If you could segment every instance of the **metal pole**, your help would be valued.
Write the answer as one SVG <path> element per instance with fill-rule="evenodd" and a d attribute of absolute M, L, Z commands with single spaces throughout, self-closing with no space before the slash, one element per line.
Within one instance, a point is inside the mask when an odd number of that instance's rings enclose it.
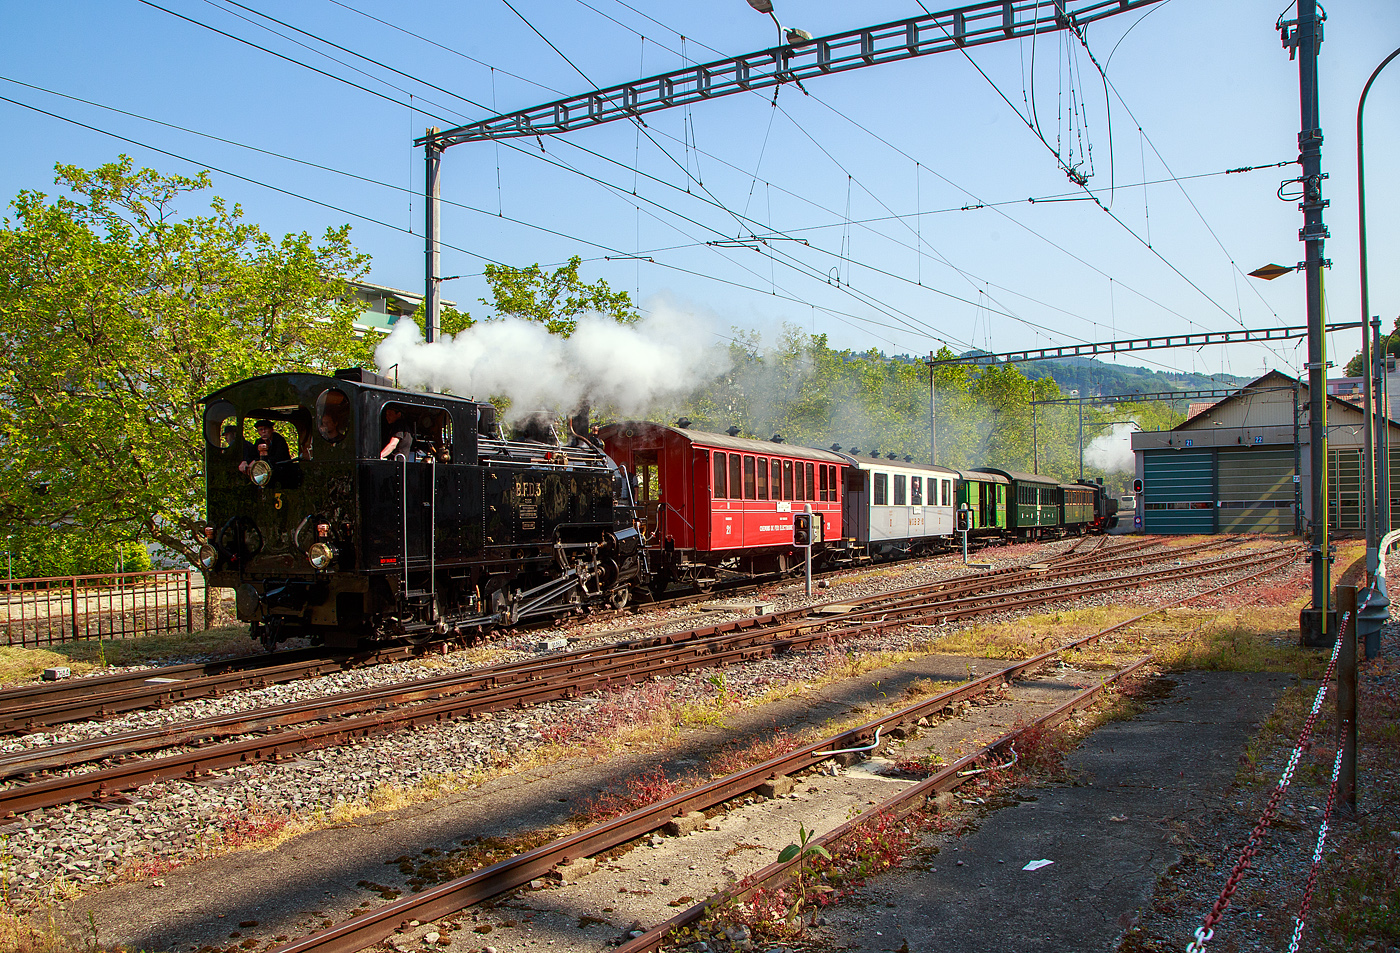
<path fill-rule="evenodd" d="M 1363 399 L 1363 409 L 1365 424 L 1363 447 L 1362 474 L 1363 517 L 1365 532 L 1367 585 L 1373 584 L 1378 564 L 1378 537 L 1375 524 L 1376 498 L 1374 443 L 1373 389 L 1371 333 L 1363 326 L 1363 366 L 1366 370 L 1364 374 Z"/>
<path fill-rule="evenodd" d="M 1033 445 L 1033 474 L 1038 475 L 1038 448 L 1037 405 L 1033 402 L 1031 403 L 1032 415 Z"/>
<path fill-rule="evenodd" d="M 1306 298 L 1308 333 L 1309 438 L 1312 530 L 1310 548 L 1313 633 L 1305 633 L 1305 641 L 1312 643 L 1329 635 L 1328 612 L 1330 599 L 1328 458 L 1327 453 L 1326 380 L 1327 362 L 1322 293 L 1322 272 L 1324 241 L 1328 234 L 1323 222 L 1322 171 L 1317 61 L 1319 42 L 1319 25 L 1316 0 L 1297 0 L 1298 17 L 1295 34 L 1299 72 L 1301 130 L 1299 138 L 1304 224 L 1299 237 L 1305 244 Z"/>
<path fill-rule="evenodd" d="M 1384 355 L 1381 349 L 1378 317 L 1367 331 L 1372 340 L 1371 352 L 1372 360 L 1368 373 L 1372 380 L 1373 404 L 1373 416 L 1369 422 L 1372 433 L 1374 494 L 1375 506 L 1374 519 L 1377 544 L 1377 572 L 1379 568 L 1379 543 L 1388 530 L 1389 491 L 1386 476 L 1388 469 L 1385 465 L 1384 424 Z"/>
<path fill-rule="evenodd" d="M 1293 407 L 1293 447 L 1294 455 L 1293 492 L 1294 528 L 1293 535 L 1301 536 L 1303 532 L 1302 521 L 1301 476 L 1300 410 L 1299 401 L 1299 383 L 1295 380 L 1292 387 Z"/>
<path fill-rule="evenodd" d="M 1079 397 L 1078 447 L 1079 467 L 1079 478 L 1082 482 L 1083 476 L 1083 422 L 1084 398 L 1082 394 Z"/>
<path fill-rule="evenodd" d="M 935 407 L 936 393 L 934 354 L 931 350 L 929 357 L 929 418 L 930 440 L 930 465 L 937 465 L 937 449 Z"/>
<path fill-rule="evenodd" d="M 1337 703 L 1338 745 L 1342 750 L 1338 792 L 1343 809 L 1340 815 L 1353 819 L 1357 817 L 1356 775 L 1358 734 L 1357 717 L 1357 694 L 1358 684 L 1356 622 L 1357 588 L 1348 586 L 1338 586 L 1336 596 L 1339 620 L 1350 612 L 1350 625 L 1340 621 L 1338 626 L 1344 626 L 1337 667 Z"/>
<path fill-rule="evenodd" d="M 441 273 L 440 220 L 442 148 L 434 138 L 439 131 L 437 127 L 428 127 L 425 146 L 425 277 L 424 316 L 426 341 L 433 342 L 439 337 L 440 325 L 440 287 Z"/>
<path fill-rule="evenodd" d="M 808 533 L 808 540 L 804 548 L 805 580 L 805 595 L 809 598 L 812 594 L 812 542 L 815 531 L 815 522 L 812 517 L 812 508 L 810 504 L 804 504 L 804 512 L 807 516 L 809 528 Z"/>

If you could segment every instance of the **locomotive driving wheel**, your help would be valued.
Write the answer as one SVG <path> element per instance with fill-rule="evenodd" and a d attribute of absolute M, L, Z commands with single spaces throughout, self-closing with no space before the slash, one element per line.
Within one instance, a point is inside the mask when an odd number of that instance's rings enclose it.
<path fill-rule="evenodd" d="M 621 611 L 629 604 L 630 598 L 630 589 L 626 586 L 620 586 L 611 590 L 608 595 L 608 603 L 615 610 Z"/>
<path fill-rule="evenodd" d="M 283 620 L 279 617 L 273 616 L 263 623 L 253 622 L 250 627 L 250 637 L 258 640 L 268 652 L 273 652 L 281 638 L 279 638 Z"/>

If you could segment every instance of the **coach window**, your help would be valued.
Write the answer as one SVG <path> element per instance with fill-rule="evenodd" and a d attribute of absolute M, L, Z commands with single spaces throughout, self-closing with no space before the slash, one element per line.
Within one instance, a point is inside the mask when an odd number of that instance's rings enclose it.
<path fill-rule="evenodd" d="M 800 461 L 795 464 L 795 499 L 799 501 L 807 499 L 806 484 L 804 478 L 804 466 Z"/>
<path fill-rule="evenodd" d="M 910 505 L 919 506 L 923 504 L 923 478 L 920 476 L 913 476 L 910 480 Z"/>
<path fill-rule="evenodd" d="M 951 505 L 952 485 L 952 481 L 948 480 L 942 480 L 942 505 L 947 506 Z"/>
<path fill-rule="evenodd" d="M 743 499 L 743 489 L 741 471 L 741 455 L 732 452 L 728 455 L 729 471 L 729 499 Z"/>
<path fill-rule="evenodd" d="M 906 476 L 902 474 L 896 474 L 894 477 L 894 505 L 899 506 L 907 505 L 906 484 Z"/>
<path fill-rule="evenodd" d="M 828 466 L 829 475 L 828 481 L 830 493 L 830 499 L 834 502 L 840 499 L 839 494 L 838 471 L 836 466 Z"/>
<path fill-rule="evenodd" d="M 783 460 L 783 499 L 789 501 L 794 500 L 793 491 L 794 487 L 793 482 L 793 463 L 789 460 Z"/>
<path fill-rule="evenodd" d="M 746 500 L 753 500 L 757 498 L 756 491 L 755 458 L 746 454 L 743 458 L 743 495 Z"/>
<path fill-rule="evenodd" d="M 771 499 L 776 500 L 782 500 L 782 465 L 780 460 L 772 458 L 770 468 L 770 487 Z"/>
<path fill-rule="evenodd" d="M 873 505 L 887 505 L 888 497 L 888 483 L 889 479 L 888 474 L 882 473 L 873 474 Z"/>
<path fill-rule="evenodd" d="M 726 455 L 722 452 L 713 452 L 713 498 L 722 499 L 727 496 L 727 477 Z"/>
<path fill-rule="evenodd" d="M 825 465 L 819 465 L 819 499 L 824 502 L 828 500 L 828 473 Z"/>
<path fill-rule="evenodd" d="M 816 501 L 816 489 L 814 469 L 815 465 L 807 462 L 804 466 L 806 478 L 806 492 L 805 499 L 809 501 Z"/>
<path fill-rule="evenodd" d="M 762 500 L 768 500 L 768 472 L 769 462 L 768 458 L 760 457 L 757 460 L 756 478 L 757 490 L 757 499 Z"/>

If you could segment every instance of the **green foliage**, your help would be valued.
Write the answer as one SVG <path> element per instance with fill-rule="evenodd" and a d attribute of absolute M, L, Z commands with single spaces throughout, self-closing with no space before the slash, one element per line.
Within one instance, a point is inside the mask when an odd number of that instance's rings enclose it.
<path fill-rule="evenodd" d="M 821 845 L 810 841 L 814 832 L 808 830 L 800 822 L 799 827 L 799 842 L 790 844 L 779 853 L 778 863 L 786 863 L 794 859 L 799 859 L 798 879 L 799 897 L 793 908 L 793 914 L 797 913 L 806 900 L 805 887 L 805 874 L 807 865 L 818 857 L 831 861 L 831 854 Z"/>
<path fill-rule="evenodd" d="M 73 526 L 100 536 L 154 539 L 194 563 L 203 510 L 202 445 L 197 424 L 202 396 L 228 383 L 254 375 L 296 369 L 323 371 L 369 361 L 371 343 L 356 337 L 352 326 L 360 308 L 344 283 L 363 274 L 367 260 L 350 245 L 348 226 L 327 230 L 318 243 L 306 232 L 274 239 L 217 196 L 203 215 L 182 217 L 180 200 L 211 187 L 209 176 L 163 176 L 123 158 L 94 170 L 59 165 L 56 182 L 70 193 L 55 198 L 24 190 L 11 203 L 14 216 L 0 227 L 0 329 L 6 357 L 0 368 L 0 424 L 5 452 L 0 455 L 0 524 L 15 527 Z"/>
<path fill-rule="evenodd" d="M 19 531 L 5 540 L 10 560 L 0 571 L 13 572 L 13 578 L 28 578 L 102 574 L 116 571 L 143 572 L 152 568 L 151 558 L 145 546 L 132 540 L 121 541 L 102 534 L 94 534 L 73 530 L 28 529 Z"/>
<path fill-rule="evenodd" d="M 1381 337 L 1380 341 L 1383 352 L 1393 356 L 1400 356 L 1400 317 L 1397 317 L 1394 327 L 1390 333 Z M 1363 353 L 1359 350 L 1345 365 L 1345 376 L 1352 377 L 1362 377 L 1366 375 L 1366 371 L 1363 361 Z"/>
<path fill-rule="evenodd" d="M 549 333 L 567 337 L 576 329 L 578 318 L 586 313 L 598 313 L 622 323 L 636 322 L 638 315 L 628 293 L 623 291 L 614 292 L 603 279 L 587 285 L 579 277 L 580 257 L 574 256 L 564 265 L 547 274 L 538 263 L 522 268 L 505 265 L 486 264 L 485 277 L 492 293 L 492 299 L 478 299 L 499 317 L 510 316 L 547 325 Z M 446 307 L 441 316 L 441 327 L 444 335 L 453 334 L 476 323 L 470 314 Z M 421 326 L 422 310 L 417 317 Z"/>

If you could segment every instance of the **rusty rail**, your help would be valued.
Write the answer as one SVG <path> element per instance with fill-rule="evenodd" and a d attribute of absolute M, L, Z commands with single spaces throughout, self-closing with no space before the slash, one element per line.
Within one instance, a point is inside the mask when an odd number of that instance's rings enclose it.
<path fill-rule="evenodd" d="M 217 724 L 204 727 L 205 736 L 235 734 L 257 727 L 281 729 L 263 737 L 193 749 L 159 758 L 10 787 L 0 792 L 0 818 L 89 797 L 101 799 L 142 784 L 260 761 L 275 761 L 293 753 L 347 742 L 401 728 L 433 724 L 482 712 L 527 706 L 606 688 L 615 684 L 755 659 L 833 638 L 825 622 L 804 617 L 771 628 L 724 623 L 698 638 L 657 637 L 641 647 L 625 643 L 605 651 L 581 650 L 538 662 L 517 663 L 415 683 L 368 690 L 326 703 L 326 699 L 214 720 Z M 1045 597 L 1038 591 L 999 597 L 993 603 L 968 595 L 936 608 L 917 607 L 908 611 L 947 620 L 1039 603 Z M 130 740 L 130 751 L 121 751 L 122 739 L 103 739 L 91 745 L 101 758 L 194 740 L 188 729 L 167 729 Z M 1174 579 L 1220 571 L 1228 561 L 1237 569 L 1260 563 L 1281 563 L 1289 551 L 1276 551 L 1247 562 L 1224 560 L 1173 571 Z M 1156 577 L 1151 572 L 1081 584 L 1081 595 L 1137 586 Z M 891 618 L 887 609 L 879 618 L 850 626 L 850 616 L 843 618 L 842 637 L 907 624 L 908 618 Z M 52 759 L 43 751 L 8 758 L 12 772 L 52 765 Z M 1073 596 L 1073 584 L 1050 587 L 1060 599 Z M 58 753 L 65 765 L 80 759 L 77 748 Z M 776 615 L 751 621 L 775 626 Z"/>
<path fill-rule="evenodd" d="M 842 733 L 579 832 L 562 839 L 357 916 L 341 924 L 275 948 L 271 953 L 357 953 L 390 935 L 404 920 L 432 920 L 517 888 L 562 863 L 601 852 L 656 829 L 679 815 L 710 807 L 752 790 L 769 779 L 800 771 L 826 759 L 817 752 L 864 745 L 881 730 L 912 722 L 1034 670 L 1057 655 L 1089 644 L 1171 606 L 1206 597 L 1276 570 L 1273 565 L 1252 575 L 1169 603 L 1066 644 Z M 960 769 L 1014 741 L 1017 732 L 1011 732 L 892 799 L 909 799 L 956 786 Z M 662 937 L 671 930 L 700 918 L 724 897 L 713 897 L 619 948 L 630 953 L 658 949 Z M 1151 655 L 1138 660 L 1044 716 L 1032 725 L 1057 724 L 1108 686 L 1151 661 Z M 791 871 L 796 862 L 771 866 L 753 877 L 752 888 L 765 881 L 756 879 L 765 874 L 772 880 Z M 859 825 L 855 820 L 837 830 L 847 835 Z M 876 811 L 887 810 L 888 801 Z"/>

